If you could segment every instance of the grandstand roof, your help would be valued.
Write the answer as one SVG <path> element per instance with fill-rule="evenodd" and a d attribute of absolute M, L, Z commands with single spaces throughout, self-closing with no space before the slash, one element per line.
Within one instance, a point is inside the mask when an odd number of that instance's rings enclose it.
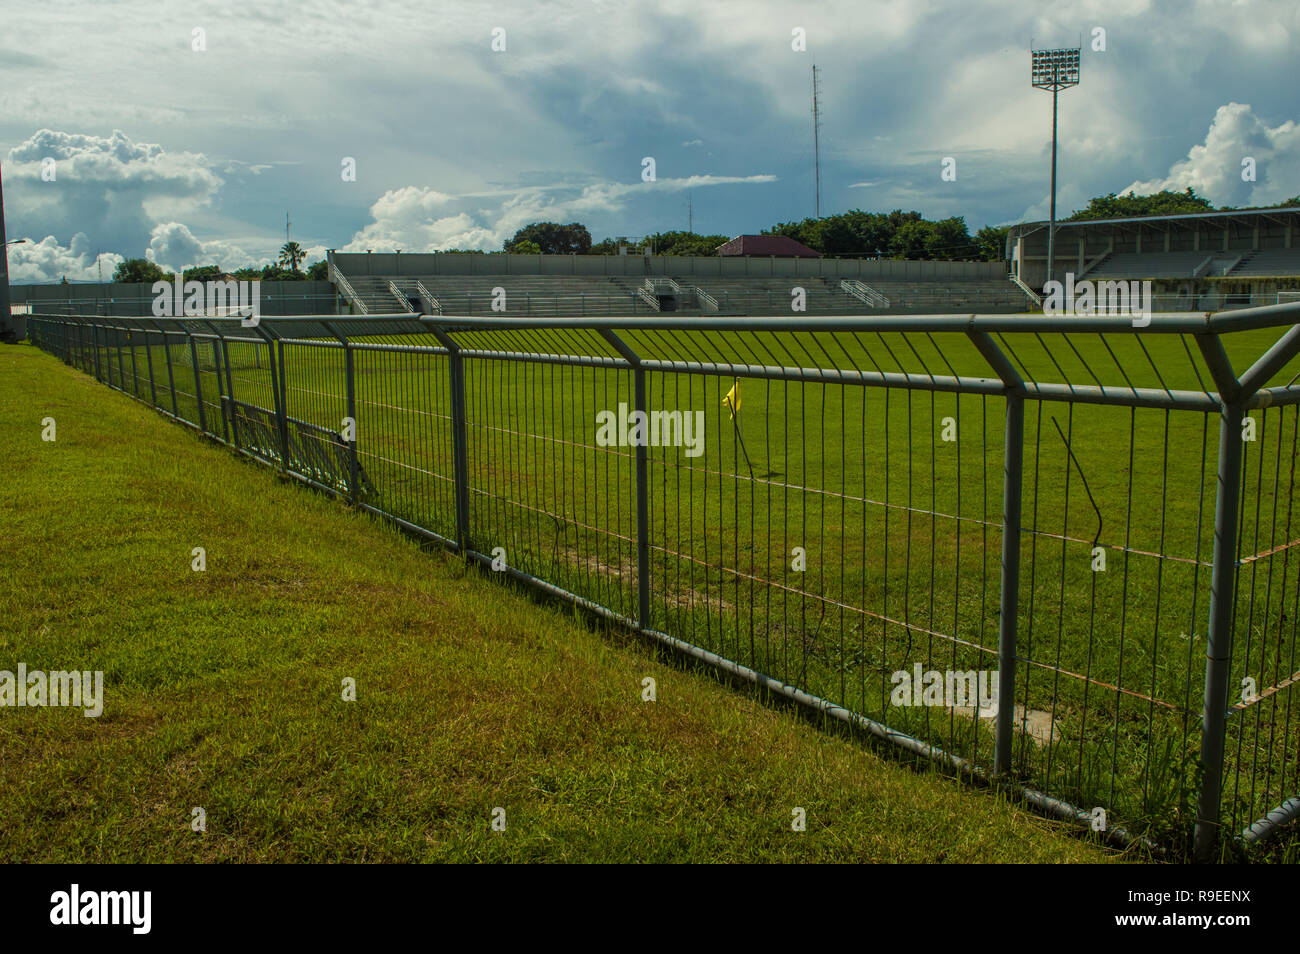
<path fill-rule="evenodd" d="M 1300 215 L 1300 205 L 1277 208 L 1247 209 L 1164 215 L 1139 216 L 1105 219 L 1058 220 L 1056 224 L 1057 230 L 1074 227 L 1117 227 L 1134 226 L 1164 222 L 1176 222 L 1180 224 L 1194 224 L 1204 220 L 1227 220 Z M 1020 223 L 1011 227 L 1011 232 L 1032 231 L 1039 228 L 1046 228 L 1050 223 L 1046 220 Z"/>
<path fill-rule="evenodd" d="M 740 255 L 753 256 L 804 257 L 822 257 L 820 253 L 787 236 L 775 235 L 741 235 L 717 247 L 717 254 L 721 256 L 735 256 Z"/>

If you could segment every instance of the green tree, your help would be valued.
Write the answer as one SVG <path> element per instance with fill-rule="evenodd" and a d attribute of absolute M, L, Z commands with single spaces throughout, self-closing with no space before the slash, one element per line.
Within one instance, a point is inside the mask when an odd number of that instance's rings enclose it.
<path fill-rule="evenodd" d="M 1010 227 L 1006 226 L 1002 227 L 984 226 L 975 234 L 974 242 L 984 260 L 993 261 L 1004 260 L 1006 253 L 1005 243 Z"/>
<path fill-rule="evenodd" d="M 656 254 L 674 256 L 715 256 L 717 247 L 729 240 L 730 236 L 718 235 L 705 235 L 688 231 L 667 231 L 646 236 L 644 242 L 652 247 Z"/>
<path fill-rule="evenodd" d="M 541 254 L 541 247 L 536 241 L 528 240 L 523 240 L 513 244 L 506 250 L 514 254 Z"/>
<path fill-rule="evenodd" d="M 503 249 L 507 250 L 524 241 L 535 242 L 543 254 L 588 254 L 592 244 L 590 233 L 584 225 L 576 222 L 565 225 L 549 222 L 541 222 L 528 225 L 518 230 L 512 238 L 503 243 Z"/>
<path fill-rule="evenodd" d="M 929 259 L 933 256 L 931 250 L 937 243 L 934 223 L 919 220 L 904 222 L 894 233 L 890 241 L 889 250 L 891 257 L 903 259 Z"/>
<path fill-rule="evenodd" d="M 929 249 L 930 258 L 938 260 L 970 260 L 979 257 L 980 253 L 979 249 L 970 236 L 963 217 L 954 216 L 934 222 L 932 243 Z"/>
<path fill-rule="evenodd" d="M 292 281 L 305 280 L 306 276 L 300 270 L 284 268 L 280 263 L 273 263 L 266 266 L 262 269 L 258 277 L 263 281 Z"/>
<path fill-rule="evenodd" d="M 155 263 L 145 258 L 125 259 L 117 265 L 112 278 L 112 282 L 123 283 L 152 283 L 157 281 L 164 280 L 168 277 L 162 268 Z"/>
<path fill-rule="evenodd" d="M 919 236 L 926 229 L 916 230 L 910 238 L 896 242 L 894 237 L 905 225 L 925 222 L 920 212 L 895 210 L 889 213 L 870 213 L 856 209 L 819 219 L 808 218 L 798 222 L 780 223 L 762 233 L 790 237 L 825 255 L 848 257 L 884 257 L 898 254 L 897 247 L 916 243 L 920 247 L 929 247 L 933 257 L 967 258 L 964 247 L 970 237 L 964 234 L 964 224 L 954 230 L 946 226 L 941 230 L 946 240 L 955 247 L 951 253 L 936 248 L 944 243 L 931 234 L 927 243 Z"/>
<path fill-rule="evenodd" d="M 1215 211 L 1215 207 L 1206 199 L 1195 194 L 1193 188 L 1189 187 L 1182 193 L 1166 190 L 1149 195 L 1136 195 L 1131 192 L 1118 196 L 1114 193 L 1092 199 L 1087 207 L 1072 214 L 1066 221 L 1195 213 Z"/>
<path fill-rule="evenodd" d="M 306 258 L 306 253 L 296 241 L 289 241 L 282 246 L 279 253 L 278 264 L 286 266 L 290 272 L 298 273 L 298 263 Z"/>
<path fill-rule="evenodd" d="M 326 260 L 319 260 L 308 267 L 306 271 L 307 280 L 320 281 L 328 280 L 328 264 Z"/>

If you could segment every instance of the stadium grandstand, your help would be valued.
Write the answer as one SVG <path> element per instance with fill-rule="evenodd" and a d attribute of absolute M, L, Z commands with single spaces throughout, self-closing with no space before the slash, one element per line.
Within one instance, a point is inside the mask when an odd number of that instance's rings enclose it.
<path fill-rule="evenodd" d="M 1065 283 L 1067 272 L 1077 281 L 1151 281 L 1157 311 L 1207 311 L 1300 299 L 1300 207 L 1277 208 L 1058 222 L 1052 278 Z M 1038 290 L 1048 281 L 1048 222 L 1030 222 L 1011 227 L 1006 240 L 1012 278 Z"/>
<path fill-rule="evenodd" d="M 406 312 L 455 315 L 560 316 L 647 314 L 657 312 L 738 316 L 791 314 L 794 288 L 802 289 L 806 314 L 919 313 L 956 310 L 991 313 L 1021 313 L 1033 307 L 1031 297 L 1008 276 L 1006 263 L 836 259 L 792 255 L 658 256 L 607 256 L 434 253 L 328 253 L 329 277 L 338 295 L 339 311 L 363 314 Z"/>

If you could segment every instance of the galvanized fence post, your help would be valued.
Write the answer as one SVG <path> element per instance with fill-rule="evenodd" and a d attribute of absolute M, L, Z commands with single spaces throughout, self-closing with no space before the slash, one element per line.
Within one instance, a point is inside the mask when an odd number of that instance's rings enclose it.
<path fill-rule="evenodd" d="M 97 380 L 103 381 L 103 375 L 101 367 L 101 360 L 99 340 L 99 328 L 97 322 L 90 325 L 91 331 L 91 347 L 93 356 L 94 374 Z"/>
<path fill-rule="evenodd" d="M 467 425 L 465 407 L 465 387 L 463 361 L 458 344 L 443 330 L 434 328 L 432 333 L 448 350 L 449 385 L 452 425 L 453 463 L 457 542 L 460 552 L 466 556 L 471 548 L 467 448 Z"/>
<path fill-rule="evenodd" d="M 1238 548 L 1239 502 L 1243 477 L 1243 426 L 1246 403 L 1300 351 L 1300 325 L 1295 325 L 1238 377 L 1232 367 L 1220 337 L 1214 333 L 1199 334 L 1196 339 L 1220 393 L 1221 407 L 1211 592 L 1206 642 L 1206 662 L 1200 759 L 1202 770 L 1193 848 L 1197 861 L 1212 861 L 1219 840 L 1229 683 L 1234 634 L 1235 599 L 1239 557 Z"/>
<path fill-rule="evenodd" d="M 357 419 L 356 412 L 354 358 L 354 352 L 347 337 L 338 332 L 327 322 L 322 322 L 323 327 L 342 343 L 344 350 L 345 364 L 346 414 L 352 423 L 353 430 L 352 439 L 347 441 L 349 452 L 349 499 L 354 506 L 359 500 L 358 486 L 359 474 Z"/>
<path fill-rule="evenodd" d="M 1011 770 L 1018 635 L 1018 610 L 1019 602 L 1024 426 L 1024 397 L 1020 392 L 1008 391 L 1006 398 L 1006 426 L 1005 431 L 1001 587 L 999 629 L 999 677 L 995 751 L 995 774 L 1003 774 Z"/>
<path fill-rule="evenodd" d="M 274 409 L 276 417 L 277 438 L 280 444 L 278 456 L 279 460 L 279 468 L 283 473 L 287 468 L 287 421 L 282 390 L 283 363 L 281 354 L 280 368 L 277 370 L 276 352 L 279 341 L 272 337 L 259 323 L 255 328 L 268 345 L 268 363 L 271 374 Z"/>
<path fill-rule="evenodd" d="M 640 629 L 649 629 L 651 625 L 650 612 L 650 558 L 648 490 L 648 450 L 645 440 L 637 443 L 635 451 L 636 483 L 637 561 L 638 602 L 637 621 Z M 600 333 L 620 355 L 632 365 L 634 380 L 634 410 L 648 414 L 646 372 L 639 356 L 619 337 L 610 329 L 601 329 Z"/>
<path fill-rule="evenodd" d="M 198 422 L 200 429 L 203 433 L 211 433 L 207 427 L 199 360 L 196 340 L 189 328 L 183 328 L 188 341 L 191 355 L 196 391 L 196 398 L 198 417 Z"/>
<path fill-rule="evenodd" d="M 1201 861 L 1211 860 L 1218 841 L 1227 709 L 1228 677 L 1231 662 L 1232 630 L 1237 563 L 1238 497 L 1241 485 L 1243 408 L 1236 402 L 1224 403 L 1220 421 L 1218 477 L 1215 506 L 1215 530 L 1206 654 L 1203 718 L 1200 753 L 1202 772 L 1194 839 L 1194 855 Z"/>
<path fill-rule="evenodd" d="M 130 392 L 132 396 L 138 398 L 138 365 L 136 355 L 136 347 L 133 333 L 134 329 L 127 328 L 125 331 L 127 344 L 131 356 L 132 372 L 132 387 Z"/>
<path fill-rule="evenodd" d="M 1241 487 L 1243 398 L 1240 385 L 1218 334 L 1198 334 L 1196 340 L 1219 392 L 1221 405 L 1209 613 L 1206 640 L 1206 658 L 1200 752 L 1201 775 L 1193 849 L 1196 860 L 1210 861 L 1218 844 L 1226 725 L 1228 671 L 1230 667 L 1237 561 L 1238 500 Z"/>
<path fill-rule="evenodd" d="M 179 417 L 176 389 L 171 357 L 169 334 L 156 320 L 152 323 L 162 336 L 168 380 L 168 386 L 171 396 L 172 416 Z"/>
<path fill-rule="evenodd" d="M 103 348 L 103 361 L 104 383 L 111 388 L 115 387 L 114 380 L 115 348 L 112 328 L 107 325 L 100 325 Z"/>
<path fill-rule="evenodd" d="M 1016 676 L 1021 543 L 1025 389 L 1022 377 L 987 332 L 971 330 L 967 334 L 1006 387 L 1006 411 L 1004 449 L 1004 469 L 998 652 L 999 664 L 998 696 L 995 735 L 994 774 L 1001 775 L 1010 771 L 1014 741 L 1014 705 Z"/>
<path fill-rule="evenodd" d="M 112 388 L 112 365 L 107 326 L 99 324 L 96 320 L 93 326 L 96 333 L 96 357 L 100 373 L 99 380 L 108 386 Z"/>
<path fill-rule="evenodd" d="M 241 446 L 240 433 L 238 426 L 238 417 L 236 413 L 235 396 L 228 343 L 225 337 L 218 331 L 221 344 L 220 349 L 226 382 L 228 415 L 230 424 L 230 439 L 235 447 Z"/>
<path fill-rule="evenodd" d="M 149 376 L 151 405 L 158 408 L 155 379 L 155 374 L 152 359 L 152 348 L 149 333 L 146 329 L 143 334 L 145 344 L 146 358 Z"/>
<path fill-rule="evenodd" d="M 218 388 L 218 406 L 221 416 L 224 441 L 238 447 L 238 435 L 235 421 L 233 401 L 233 385 L 230 379 L 228 355 L 225 338 L 211 322 L 205 322 L 216 337 L 212 340 L 214 367 Z M 223 368 L 226 380 L 223 385 Z"/>
<path fill-rule="evenodd" d="M 114 340 L 117 353 L 118 375 L 118 389 L 125 392 L 125 364 L 122 351 L 123 339 L 122 328 L 119 326 L 114 326 Z"/>
<path fill-rule="evenodd" d="M 277 336 L 275 354 L 272 359 L 278 368 L 279 380 L 279 409 L 278 426 L 286 471 L 288 468 L 288 457 L 290 450 L 289 441 L 287 405 L 287 385 L 285 351 L 284 343 Z"/>

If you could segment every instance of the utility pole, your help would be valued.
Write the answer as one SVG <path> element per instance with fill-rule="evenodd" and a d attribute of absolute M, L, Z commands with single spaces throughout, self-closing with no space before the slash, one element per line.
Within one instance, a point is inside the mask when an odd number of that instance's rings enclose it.
<path fill-rule="evenodd" d="M 819 139 L 820 119 L 818 98 L 819 90 L 816 64 L 812 68 L 812 103 L 814 138 L 815 172 L 815 216 L 820 220 L 820 176 Z"/>
<path fill-rule="evenodd" d="M 688 232 L 693 234 L 693 199 L 692 194 L 688 191 Z"/>
<path fill-rule="evenodd" d="M 288 211 L 286 211 L 286 245 L 290 240 L 290 216 Z"/>
<path fill-rule="evenodd" d="M 19 328 L 19 322 L 12 317 L 10 303 L 7 257 L 7 245 L 4 222 L 2 185 L 0 187 L 0 341 L 11 342 L 19 340 L 25 336 L 25 328 Z"/>

